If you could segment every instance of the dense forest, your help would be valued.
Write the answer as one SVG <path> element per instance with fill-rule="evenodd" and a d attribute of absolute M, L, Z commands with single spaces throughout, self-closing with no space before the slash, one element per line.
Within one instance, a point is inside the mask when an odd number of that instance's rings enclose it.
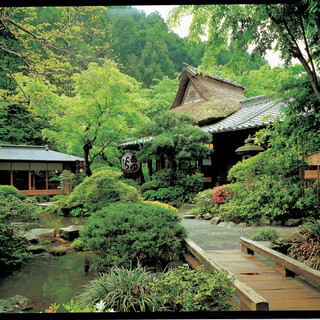
<path fill-rule="evenodd" d="M 113 63 L 115 74 L 121 73 L 128 83 L 134 84 L 134 89 L 140 100 L 139 109 L 143 116 L 151 117 L 160 112 L 168 109 L 176 93 L 178 85 L 178 77 L 183 68 L 183 62 L 196 67 L 201 65 L 207 43 L 180 37 L 171 31 L 166 23 L 157 11 L 147 15 L 143 12 L 131 7 L 15 7 L 2 9 L 2 14 L 9 27 L 0 32 L 0 41 L 1 59 L 0 63 L 1 117 L 0 143 L 25 144 L 47 144 L 64 152 L 71 152 L 82 155 L 82 146 L 74 147 L 71 143 L 51 133 L 68 128 L 67 122 L 62 125 L 68 105 L 76 105 L 76 97 L 82 95 L 84 105 L 89 105 L 79 86 L 85 84 L 90 85 L 81 74 L 85 72 L 99 72 L 97 68 L 89 65 L 95 64 L 101 68 L 107 68 L 106 60 Z M 215 57 L 215 62 L 205 71 L 237 81 L 245 85 L 247 97 L 251 96 L 270 93 L 278 81 L 295 71 L 285 71 L 282 67 L 271 69 L 266 60 L 259 56 L 246 53 L 236 69 L 231 67 L 233 53 L 232 45 L 222 49 Z M 117 141 L 131 134 L 119 128 L 123 135 L 117 136 Z M 112 157 L 104 154 L 104 149 L 98 152 L 104 159 Z M 112 90 L 121 90 L 115 86 Z M 97 138 L 89 138 L 95 142 Z"/>

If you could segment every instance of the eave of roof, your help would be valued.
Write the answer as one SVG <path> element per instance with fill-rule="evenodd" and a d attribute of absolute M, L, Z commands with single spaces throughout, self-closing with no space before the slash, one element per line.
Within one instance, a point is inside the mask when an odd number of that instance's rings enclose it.
<path fill-rule="evenodd" d="M 202 128 L 205 132 L 211 133 L 226 132 L 260 127 L 268 124 L 274 122 L 275 119 L 281 115 L 281 108 L 283 104 L 273 101 L 266 97 L 262 96 L 258 96 L 241 101 L 242 108 L 226 118 L 212 125 L 207 126 Z"/>
<path fill-rule="evenodd" d="M 48 162 L 67 162 L 84 161 L 84 159 L 80 157 L 70 155 L 55 151 L 50 150 L 45 146 L 33 146 L 11 145 L 0 145 L 0 161 L 25 161 Z"/>

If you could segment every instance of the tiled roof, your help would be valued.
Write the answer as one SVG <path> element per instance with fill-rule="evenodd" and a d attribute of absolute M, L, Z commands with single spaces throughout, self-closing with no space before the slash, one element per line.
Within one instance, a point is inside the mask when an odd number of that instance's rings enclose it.
<path fill-rule="evenodd" d="M 0 145 L 0 160 L 13 161 L 35 161 L 44 162 L 42 161 L 51 162 L 73 162 L 77 160 L 84 161 L 84 159 L 80 157 L 70 155 L 54 151 L 48 149 L 47 146 L 30 146 L 8 145 Z"/>
<path fill-rule="evenodd" d="M 274 122 L 276 117 L 280 116 L 282 104 L 273 101 L 266 97 L 262 96 L 258 96 L 241 101 L 242 108 L 224 119 L 212 125 L 201 128 L 205 131 L 211 133 L 234 131 L 239 130 L 258 127 L 266 125 L 270 123 Z"/>
<path fill-rule="evenodd" d="M 143 144 L 144 142 L 148 142 L 153 140 L 153 137 L 144 137 L 146 138 L 142 138 L 135 140 L 129 140 L 125 141 L 121 144 L 119 145 L 122 146 L 133 146 Z"/>

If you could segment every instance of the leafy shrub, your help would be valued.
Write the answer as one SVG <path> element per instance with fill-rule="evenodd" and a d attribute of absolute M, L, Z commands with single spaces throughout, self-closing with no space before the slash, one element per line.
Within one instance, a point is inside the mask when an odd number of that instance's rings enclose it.
<path fill-rule="evenodd" d="M 175 212 L 178 212 L 178 210 L 174 207 L 170 205 L 160 202 L 156 201 L 143 201 L 143 203 L 150 203 L 161 207 L 164 208 L 171 210 Z"/>
<path fill-rule="evenodd" d="M 70 171 L 69 170 L 65 170 L 61 173 L 60 178 L 60 186 L 61 190 L 65 193 L 70 193 L 76 185 L 76 175 Z"/>
<path fill-rule="evenodd" d="M 215 203 L 214 203 L 212 195 L 213 195 L 213 189 L 208 189 L 198 193 L 194 198 L 193 201 L 197 206 L 197 207 L 191 210 L 190 213 L 195 215 L 196 217 L 201 218 L 204 214 L 213 212 L 215 207 Z"/>
<path fill-rule="evenodd" d="M 274 241 L 278 236 L 277 232 L 274 228 L 270 227 L 265 227 L 263 228 L 259 228 L 254 235 L 250 236 L 250 239 L 256 241 Z"/>
<path fill-rule="evenodd" d="M 285 154 L 279 154 L 275 157 L 274 151 L 270 149 L 251 158 L 238 163 L 232 167 L 229 173 L 228 180 L 235 181 L 234 185 L 235 189 L 234 195 L 223 208 L 223 215 L 226 220 L 231 220 L 235 222 L 243 221 L 257 224 L 261 216 L 266 216 L 271 220 L 279 220 L 283 222 L 289 218 L 293 218 L 307 216 L 319 217 L 319 212 L 316 208 L 316 193 L 314 187 L 310 189 L 301 186 L 299 175 L 298 167 L 287 163 L 286 160 L 291 157 L 298 163 L 297 155 L 289 152 Z"/>
<path fill-rule="evenodd" d="M 12 230 L 7 224 L 2 224 L 0 227 L 0 274 L 2 275 L 13 267 L 18 265 L 22 262 L 23 258 L 28 255 L 25 250 L 27 246 L 21 239 L 14 235 Z"/>
<path fill-rule="evenodd" d="M 92 214 L 80 234 L 82 240 L 88 250 L 101 252 L 97 257 L 99 264 L 99 269 L 109 266 L 141 262 L 144 265 L 148 265 L 153 266 L 157 265 L 164 266 L 170 261 L 179 259 L 183 248 L 183 239 L 186 234 L 186 229 L 179 224 L 180 219 L 178 214 L 171 210 L 149 203 L 132 203 L 130 204 L 119 203 L 112 204 Z"/>
<path fill-rule="evenodd" d="M 31 220 L 35 220 L 42 211 L 40 207 L 36 205 L 31 201 L 26 200 L 22 200 L 16 197 L 13 197 L 9 195 L 6 197 L 0 194 L 0 222 L 6 222 L 10 220 L 21 221 L 25 221 L 29 222 Z"/>
<path fill-rule="evenodd" d="M 175 171 L 171 169 L 163 169 L 162 171 L 156 172 L 152 175 L 152 180 L 147 182 L 141 186 L 141 191 L 142 189 L 144 199 L 167 201 L 173 201 L 177 203 L 190 202 L 192 201 L 196 194 L 202 190 L 204 185 L 204 181 L 203 174 L 199 173 L 192 174 L 188 175 L 181 171 Z"/>
<path fill-rule="evenodd" d="M 315 269 L 320 270 L 320 221 L 313 220 L 301 226 L 297 234 L 292 237 L 292 244 L 287 252 L 288 256 L 298 260 L 302 262 Z"/>
<path fill-rule="evenodd" d="M 44 195 L 46 194 L 42 195 L 38 194 L 35 196 L 36 201 L 39 203 L 44 202 L 48 202 L 50 199 L 49 195 Z"/>
<path fill-rule="evenodd" d="M 160 311 L 225 311 L 236 310 L 230 301 L 230 300 L 234 292 L 231 282 L 228 278 L 226 272 L 222 273 L 214 270 L 211 272 L 204 272 L 204 268 L 200 268 L 197 270 L 192 270 L 186 265 L 184 265 L 168 272 L 157 278 L 155 278 L 152 284 L 152 290 L 161 300 Z"/>
<path fill-rule="evenodd" d="M 151 291 L 151 286 L 150 284 L 156 276 L 156 274 L 151 272 L 139 264 L 135 268 L 127 269 L 123 267 L 112 267 L 108 273 L 101 274 L 86 285 L 83 292 L 77 297 L 80 307 L 84 308 L 86 306 L 92 307 L 99 301 L 103 301 L 106 308 L 111 308 L 118 312 L 132 312 L 155 311 L 157 303 Z"/>
<path fill-rule="evenodd" d="M 128 185 L 118 179 L 122 173 L 111 169 L 107 170 L 103 170 L 95 173 L 90 177 L 87 177 L 82 183 L 75 187 L 74 191 L 67 196 L 60 199 L 53 204 L 55 205 L 47 210 L 52 213 L 54 212 L 61 214 L 75 216 L 87 216 L 98 210 L 99 210 L 108 205 L 115 202 L 138 202 L 142 201 L 139 191 L 133 187 Z"/>
<path fill-rule="evenodd" d="M 77 297 L 80 309 L 86 306 L 93 307 L 99 301 L 103 301 L 106 309 L 111 308 L 118 312 L 128 312 L 133 311 L 137 312 L 150 311 L 223 311 L 236 310 L 230 301 L 234 291 L 231 282 L 227 277 L 226 272 L 222 273 L 215 271 L 211 273 L 204 272 L 203 268 L 196 270 L 192 270 L 186 265 L 165 272 L 152 273 L 147 269 L 138 264 L 135 268 L 129 270 L 122 267 L 114 267 L 107 273 L 101 274 L 87 285 L 82 293 Z"/>
<path fill-rule="evenodd" d="M 0 194 L 6 197 L 19 197 L 19 193 L 18 189 L 13 186 L 5 185 L 0 185 Z"/>

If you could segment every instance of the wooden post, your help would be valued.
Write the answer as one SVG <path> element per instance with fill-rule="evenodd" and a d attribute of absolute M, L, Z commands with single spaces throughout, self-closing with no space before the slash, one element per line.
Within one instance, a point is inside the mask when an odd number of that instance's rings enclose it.
<path fill-rule="evenodd" d="M 29 170 L 28 183 L 28 188 L 30 192 L 32 188 L 31 170 Z"/>
<path fill-rule="evenodd" d="M 48 170 L 46 170 L 46 189 L 48 192 L 49 187 L 48 189 L 49 186 L 48 179 Z"/>
<path fill-rule="evenodd" d="M 10 185 L 13 186 L 13 170 L 11 170 L 10 174 L 11 172 L 10 177 Z"/>

